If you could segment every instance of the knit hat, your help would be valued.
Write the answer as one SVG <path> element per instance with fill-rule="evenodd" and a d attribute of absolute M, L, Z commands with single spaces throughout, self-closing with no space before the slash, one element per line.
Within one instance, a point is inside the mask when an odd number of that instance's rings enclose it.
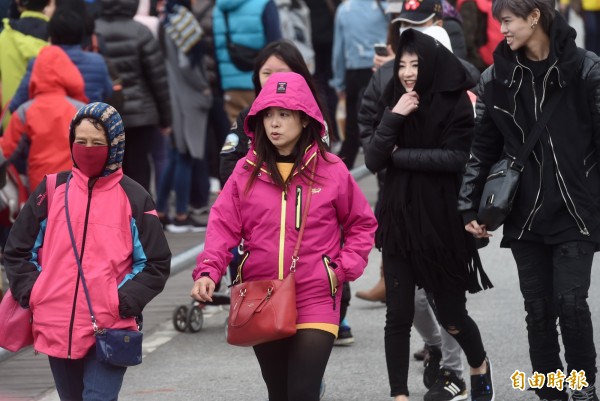
<path fill-rule="evenodd" d="M 124 156 L 125 142 L 125 137 L 124 126 L 121 117 L 115 108 L 108 104 L 100 102 L 95 102 L 82 107 L 73 118 L 70 125 L 70 136 L 69 136 L 71 147 L 75 139 L 75 128 L 83 118 L 90 118 L 97 121 L 103 126 L 109 146 L 109 156 L 102 176 L 106 176 L 121 168 Z"/>
<path fill-rule="evenodd" d="M 435 17 L 440 18 L 442 17 L 442 7 L 441 0 L 405 0 L 403 4 L 402 10 L 398 18 L 394 19 L 392 22 L 402 21 L 418 25 L 426 22 Z"/>

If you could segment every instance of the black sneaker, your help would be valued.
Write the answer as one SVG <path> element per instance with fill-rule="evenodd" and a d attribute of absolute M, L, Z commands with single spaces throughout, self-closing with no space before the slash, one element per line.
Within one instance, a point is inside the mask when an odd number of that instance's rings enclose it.
<path fill-rule="evenodd" d="M 164 214 L 166 215 L 160 216 L 159 215 L 159 220 L 162 225 L 163 229 L 164 230 L 165 230 L 167 225 L 170 224 L 171 224 L 171 220 L 168 215 Z"/>
<path fill-rule="evenodd" d="M 595 385 L 591 385 L 580 390 L 573 390 L 571 394 L 571 401 L 600 401 L 596 393 Z"/>
<path fill-rule="evenodd" d="M 432 346 L 428 346 L 429 353 L 429 358 L 425 361 L 424 365 L 425 367 L 423 375 L 423 382 L 426 388 L 430 389 L 435 382 L 438 376 L 440 369 L 440 364 L 442 356 L 440 348 Z"/>
<path fill-rule="evenodd" d="M 428 349 L 427 345 L 425 343 L 424 347 L 413 354 L 414 359 L 418 361 L 424 361 L 428 355 L 429 352 Z"/>
<path fill-rule="evenodd" d="M 460 379 L 452 370 L 441 368 L 435 382 L 424 396 L 424 401 L 455 401 L 466 400 L 468 394 L 464 380 Z"/>
<path fill-rule="evenodd" d="M 490 361 L 486 356 L 487 371 L 485 374 L 475 375 L 471 375 L 471 397 L 472 401 L 494 401 L 494 392 L 492 380 L 492 367 Z"/>
<path fill-rule="evenodd" d="M 196 232 L 201 232 L 206 231 L 206 225 L 195 220 L 188 215 L 185 220 L 179 220 L 175 218 L 168 224 L 166 226 L 166 231 L 173 233 Z"/>
<path fill-rule="evenodd" d="M 350 326 L 345 326 L 343 325 L 339 327 L 338 335 L 334 342 L 334 345 L 338 346 L 342 346 L 351 345 L 355 340 L 352 334 Z"/>

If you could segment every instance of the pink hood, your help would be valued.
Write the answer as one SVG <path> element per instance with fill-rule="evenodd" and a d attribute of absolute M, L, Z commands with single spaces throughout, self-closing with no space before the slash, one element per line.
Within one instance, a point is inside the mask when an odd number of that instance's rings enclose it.
<path fill-rule="evenodd" d="M 303 77 L 299 74 L 292 72 L 280 72 L 271 75 L 254 101 L 250 110 L 245 120 L 244 127 L 245 133 L 254 141 L 254 136 L 255 120 L 258 113 L 270 107 L 279 107 L 293 110 L 302 111 L 321 125 L 321 137 L 325 138 L 327 135 L 323 116 L 313 95 L 309 87 Z"/>

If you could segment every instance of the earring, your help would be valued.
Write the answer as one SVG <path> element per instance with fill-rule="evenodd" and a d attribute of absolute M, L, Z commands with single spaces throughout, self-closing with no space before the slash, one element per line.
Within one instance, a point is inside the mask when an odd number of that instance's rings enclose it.
<path fill-rule="evenodd" d="M 533 21 L 531 25 L 531 28 L 532 30 L 535 29 L 536 25 L 537 25 L 537 21 Z"/>
<path fill-rule="evenodd" d="M 307 124 L 302 124 L 303 128 L 306 128 L 307 126 Z"/>

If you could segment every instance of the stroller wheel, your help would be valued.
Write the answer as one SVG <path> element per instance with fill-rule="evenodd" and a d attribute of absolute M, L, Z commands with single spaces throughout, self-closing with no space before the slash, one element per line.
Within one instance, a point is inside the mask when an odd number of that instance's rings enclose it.
<path fill-rule="evenodd" d="M 200 306 L 195 305 L 188 311 L 187 316 L 187 323 L 189 331 L 193 333 L 199 332 L 202 329 L 204 320 L 203 316 L 203 312 Z"/>
<path fill-rule="evenodd" d="M 180 332 L 185 332 L 188 325 L 187 320 L 188 310 L 188 306 L 182 305 L 175 309 L 173 316 L 173 324 L 175 329 Z"/>

